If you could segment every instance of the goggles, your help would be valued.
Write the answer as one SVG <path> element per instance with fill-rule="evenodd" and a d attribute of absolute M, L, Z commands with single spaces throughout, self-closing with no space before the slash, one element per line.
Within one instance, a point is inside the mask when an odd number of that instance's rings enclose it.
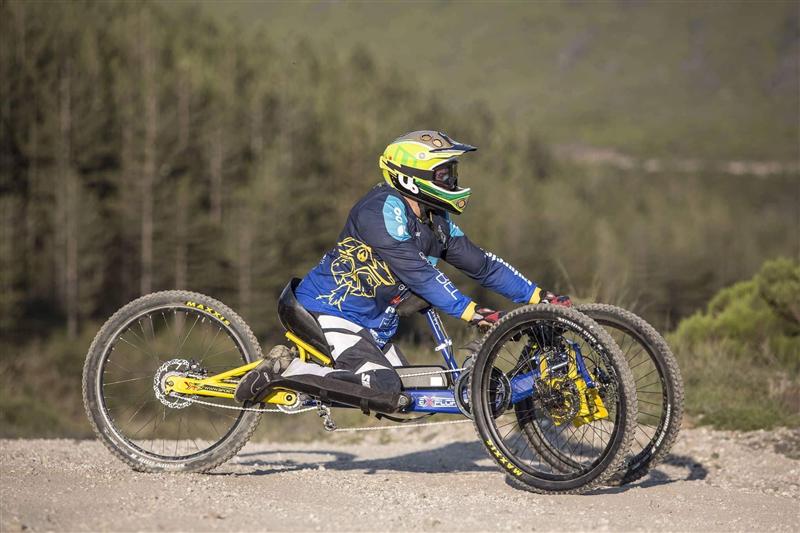
<path fill-rule="evenodd" d="M 432 180 L 434 184 L 449 191 L 453 191 L 457 189 L 458 181 L 458 161 L 449 161 L 442 165 L 437 167 L 432 170 L 433 176 Z"/>

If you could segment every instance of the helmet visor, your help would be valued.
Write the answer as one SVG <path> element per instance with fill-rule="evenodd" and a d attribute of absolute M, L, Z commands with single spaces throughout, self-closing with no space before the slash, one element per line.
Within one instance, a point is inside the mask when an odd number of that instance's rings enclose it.
<path fill-rule="evenodd" d="M 453 191 L 456 190 L 458 183 L 458 173 L 457 169 L 458 165 L 458 161 L 449 161 L 433 169 L 433 177 L 432 181 L 438 186 L 447 190 Z"/>

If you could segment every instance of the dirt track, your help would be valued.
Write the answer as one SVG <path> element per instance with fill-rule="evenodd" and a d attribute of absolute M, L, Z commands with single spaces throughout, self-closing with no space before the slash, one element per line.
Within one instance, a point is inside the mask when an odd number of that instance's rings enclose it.
<path fill-rule="evenodd" d="M 506 484 L 466 425 L 444 429 L 394 430 L 388 438 L 371 433 L 361 443 L 349 444 L 350 435 L 333 435 L 330 440 L 311 443 L 251 443 L 231 462 L 210 475 L 150 475 L 133 473 L 111 456 L 99 442 L 60 440 L 0 441 L 0 531 L 173 530 L 437 530 L 651 530 L 736 531 L 796 530 L 800 515 L 800 430 L 741 434 L 700 429 L 685 430 L 668 461 L 643 480 L 625 488 L 603 489 L 587 496 L 543 496 L 517 490 Z"/>

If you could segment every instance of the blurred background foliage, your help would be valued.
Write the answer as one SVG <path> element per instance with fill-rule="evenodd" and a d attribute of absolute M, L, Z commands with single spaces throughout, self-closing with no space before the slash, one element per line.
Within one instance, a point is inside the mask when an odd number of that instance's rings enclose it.
<path fill-rule="evenodd" d="M 668 338 L 669 343 L 678 355 L 686 387 L 687 410 L 703 422 L 734 429 L 754 429 L 776 425 L 800 425 L 800 290 L 800 264 L 785 258 L 765 262 L 763 267 L 752 279 L 740 282 L 722 290 L 701 310 L 684 320 Z"/>
<path fill-rule="evenodd" d="M 692 354 L 705 352 L 730 374 L 746 375 L 752 365 L 766 368 L 797 386 L 797 330 L 753 337 L 750 330 L 763 331 L 765 308 L 797 311 L 791 292 L 763 271 L 756 280 L 727 289 L 706 305 L 719 290 L 753 276 L 768 258 L 800 258 L 800 174 L 798 170 L 798 12 L 793 2 L 413 3 L 275 3 L 27 2 L 0 2 L 0 403 L 3 435 L 87 434 L 80 406 L 79 376 L 83 357 L 95 330 L 116 308 L 146 292 L 181 287 L 213 295 L 239 311 L 266 346 L 281 339 L 274 299 L 291 276 L 304 274 L 334 241 L 354 200 L 380 179 L 376 159 L 388 142 L 406 131 L 434 127 L 481 148 L 462 162 L 463 181 L 473 187 L 475 197 L 458 224 L 479 244 L 505 258 L 543 286 L 586 299 L 622 304 L 667 331 L 700 309 L 670 337 L 682 353 L 693 412 L 710 423 L 735 426 L 722 411 L 732 392 L 723 378 L 710 383 Z M 400 331 L 400 342 L 411 352 L 427 352 L 425 324 L 411 322 Z M 486 305 L 509 306 L 451 269 L 446 270 L 467 293 Z M 797 417 L 755 417 L 744 427 L 797 422 Z M 739 334 L 762 339 L 755 357 L 745 357 Z M 780 409 L 800 411 L 797 397 L 787 393 Z"/>

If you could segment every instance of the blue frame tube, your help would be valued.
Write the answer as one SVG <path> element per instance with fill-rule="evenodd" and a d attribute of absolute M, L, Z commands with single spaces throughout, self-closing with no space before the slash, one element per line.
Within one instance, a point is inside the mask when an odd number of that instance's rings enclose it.
<path fill-rule="evenodd" d="M 596 388 L 596 385 L 589 372 L 585 365 L 585 362 L 583 358 L 582 353 L 578 344 L 572 341 L 568 341 L 574 351 L 575 349 L 576 357 L 576 361 L 578 370 L 586 384 L 590 388 Z"/>
<path fill-rule="evenodd" d="M 452 341 L 447 334 L 439 316 L 435 309 L 432 307 L 425 310 L 425 316 L 433 334 L 434 339 L 437 344 L 435 350 L 440 352 L 448 368 L 452 370 L 459 368 L 452 347 Z M 458 378 L 460 372 L 452 372 L 454 380 Z"/>
<path fill-rule="evenodd" d="M 407 408 L 405 412 L 452 414 L 462 414 L 458 408 L 454 396 L 454 390 L 450 389 L 413 389 L 404 391 L 412 397 L 412 404 Z M 441 354 L 449 370 L 459 369 L 452 347 L 452 341 L 447 334 L 439 316 L 434 308 L 429 308 L 424 313 L 433 334 L 434 339 L 437 344 L 435 350 Z M 510 380 L 511 390 L 511 404 L 516 403 L 533 395 L 535 377 L 534 373 L 517 374 Z M 577 352 L 579 368 L 586 373 L 579 347 L 574 346 Z M 460 372 L 451 372 L 454 380 L 458 378 Z M 316 402 L 309 402 L 308 405 L 312 405 Z"/>
<path fill-rule="evenodd" d="M 440 389 L 430 390 L 416 389 L 414 390 L 406 390 L 405 393 L 410 395 L 412 399 L 411 405 L 405 411 L 410 412 L 433 413 L 448 414 L 462 414 L 456 404 L 454 397 L 454 393 L 452 389 Z"/>
<path fill-rule="evenodd" d="M 454 399 L 454 391 L 450 389 L 413 389 L 404 391 L 412 397 L 412 402 L 406 412 L 440 413 L 445 414 L 461 414 Z M 533 395 L 534 389 L 535 376 L 531 373 L 515 375 L 510 381 L 511 391 L 511 403 L 515 404 Z"/>

